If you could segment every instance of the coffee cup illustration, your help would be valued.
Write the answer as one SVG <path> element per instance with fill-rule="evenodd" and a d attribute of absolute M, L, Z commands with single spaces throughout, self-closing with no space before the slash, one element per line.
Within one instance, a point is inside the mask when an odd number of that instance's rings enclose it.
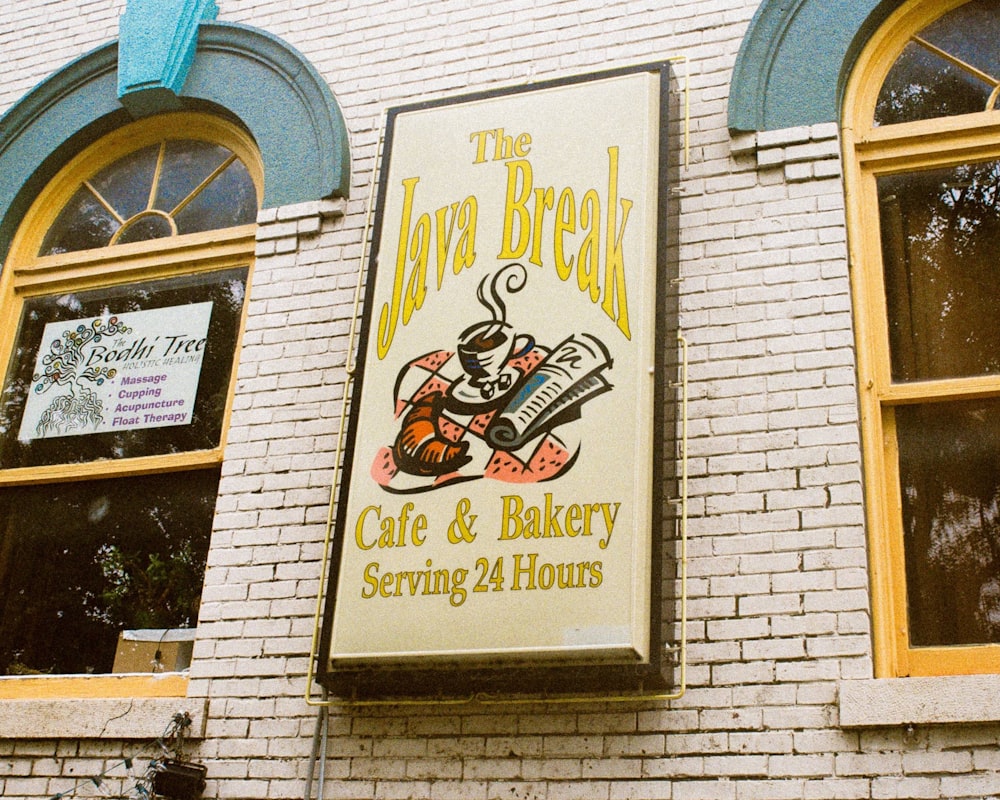
<path fill-rule="evenodd" d="M 513 376 L 507 365 L 510 360 L 521 357 L 532 350 L 535 343 L 532 336 L 525 334 L 515 334 L 512 327 L 506 323 L 495 321 L 485 321 L 470 326 L 460 335 L 457 349 L 460 365 L 469 378 L 470 385 L 478 389 L 485 400 L 510 388 L 513 381 Z"/>
<path fill-rule="evenodd" d="M 525 355 L 536 346 L 533 337 L 526 334 L 516 334 L 512 326 L 506 322 L 506 307 L 502 295 L 520 291 L 526 283 L 527 274 L 522 264 L 513 263 L 507 265 L 491 276 L 485 277 L 478 286 L 477 297 L 480 304 L 490 311 L 491 318 L 475 323 L 464 330 L 458 338 L 457 352 L 460 364 L 468 379 L 469 386 L 478 392 L 483 400 L 492 400 L 510 389 L 519 373 L 507 365 L 510 361 Z"/>

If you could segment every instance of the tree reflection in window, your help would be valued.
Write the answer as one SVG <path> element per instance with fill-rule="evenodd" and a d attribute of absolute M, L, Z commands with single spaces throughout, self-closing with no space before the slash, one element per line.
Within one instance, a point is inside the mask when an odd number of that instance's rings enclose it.
<path fill-rule="evenodd" d="M 219 474 L 218 468 L 127 479 L 122 478 L 0 490 L 0 674 L 111 672 L 119 632 L 126 629 L 191 627 L 196 625 Z"/>
<path fill-rule="evenodd" d="M 913 36 L 886 77 L 877 101 L 874 125 L 885 125 L 979 112 L 997 108 L 1000 101 L 1000 0 L 974 0 L 946 14 Z"/>
<path fill-rule="evenodd" d="M 904 381 L 951 378 L 1000 373 L 1000 272 L 997 268 L 997 254 L 1000 249 L 1000 161 L 989 161 L 879 177 L 877 181 L 881 214 L 881 229 L 893 380 Z"/>
<path fill-rule="evenodd" d="M 256 189 L 246 167 L 232 151 L 220 145 L 197 140 L 169 140 L 136 151 L 111 164 L 83 183 L 58 216 L 43 241 L 39 255 L 46 256 L 237 226 L 254 222 L 257 208 Z"/>
<path fill-rule="evenodd" d="M 1000 399 L 901 406 L 896 410 L 899 450 L 910 639 L 913 646 L 940 646 L 1000 643 Z"/>

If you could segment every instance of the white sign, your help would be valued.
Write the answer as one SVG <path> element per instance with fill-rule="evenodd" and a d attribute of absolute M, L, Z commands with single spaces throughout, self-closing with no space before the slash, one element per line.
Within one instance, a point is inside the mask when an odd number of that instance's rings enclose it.
<path fill-rule="evenodd" d="M 46 324 L 19 432 L 20 441 L 38 439 L 191 424 L 212 308 L 212 302 L 200 303 Z"/>
<path fill-rule="evenodd" d="M 331 665 L 350 668 L 393 663 L 410 666 L 432 659 L 488 664 L 507 662 L 639 663 L 649 659 L 652 474 L 660 106 L 660 72 L 636 73 L 398 111 L 391 119 L 388 163 L 383 169 L 379 235 L 366 297 L 364 369 L 352 410 L 352 447 L 339 509 L 339 557 L 329 634 Z"/>

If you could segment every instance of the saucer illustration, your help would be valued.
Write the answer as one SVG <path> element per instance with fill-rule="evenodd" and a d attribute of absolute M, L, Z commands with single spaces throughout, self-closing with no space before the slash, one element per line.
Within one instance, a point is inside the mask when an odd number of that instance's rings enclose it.
<path fill-rule="evenodd" d="M 471 378 L 467 375 L 461 375 L 450 386 L 448 392 L 448 406 L 460 410 L 473 411 L 499 406 L 515 388 L 522 376 L 522 372 L 509 364 L 503 367 L 495 379 L 488 381 L 482 381 Z"/>

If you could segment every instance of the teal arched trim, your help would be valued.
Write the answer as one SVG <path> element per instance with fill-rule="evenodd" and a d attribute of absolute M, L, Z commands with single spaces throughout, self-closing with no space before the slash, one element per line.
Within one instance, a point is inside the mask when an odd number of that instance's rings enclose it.
<path fill-rule="evenodd" d="M 201 23 L 196 56 L 179 97 L 186 106 L 221 108 L 240 120 L 255 138 L 264 162 L 265 188 L 263 204 L 266 208 L 349 194 L 349 141 L 344 120 L 332 92 L 313 67 L 295 49 L 275 37 L 247 26 L 225 23 Z M 0 119 L 0 259 L 5 258 L 12 236 L 32 200 L 59 168 L 86 145 L 132 119 L 118 98 L 117 72 L 118 46 L 114 41 L 76 59 L 35 87 Z"/>
<path fill-rule="evenodd" d="M 340 108 L 329 87 L 313 66 L 296 50 L 283 41 L 260 30 L 232 23 L 211 22 L 201 24 L 196 57 L 181 94 L 182 98 L 207 101 L 224 108 L 239 118 L 255 138 L 264 162 L 265 174 L 264 207 L 273 207 L 333 196 L 348 197 L 350 185 L 350 158 L 348 132 Z"/>
<path fill-rule="evenodd" d="M 34 88 L 0 118 L 0 259 L 5 259 L 13 235 L 32 200 L 63 164 L 93 140 L 131 120 L 117 99 L 117 45 L 112 42 L 72 62 Z"/>
<path fill-rule="evenodd" d="M 842 93 L 847 76 L 865 42 L 903 0 L 763 0 L 744 37 L 735 65 L 730 90 L 728 120 L 730 129 L 745 131 L 773 130 L 838 120 Z"/>

